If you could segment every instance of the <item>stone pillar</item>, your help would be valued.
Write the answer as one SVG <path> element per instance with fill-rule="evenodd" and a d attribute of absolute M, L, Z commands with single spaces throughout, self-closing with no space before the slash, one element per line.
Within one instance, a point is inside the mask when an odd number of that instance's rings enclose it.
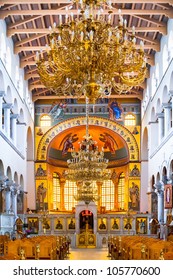
<path fill-rule="evenodd" d="M 2 97 L 4 96 L 5 92 L 4 91 L 0 91 L 0 132 L 2 129 Z"/>
<path fill-rule="evenodd" d="M 11 126 L 12 132 L 11 137 L 13 140 L 14 145 L 16 145 L 16 138 L 17 132 L 16 134 L 17 131 L 16 120 L 18 117 L 18 115 L 16 114 L 12 114 L 10 115 L 11 121 Z"/>
<path fill-rule="evenodd" d="M 159 127 L 158 130 L 159 130 L 158 133 L 158 144 L 162 143 L 161 142 L 162 137 L 163 139 L 164 133 L 164 114 L 163 113 L 159 113 L 158 115 L 157 113 Z"/>
<path fill-rule="evenodd" d="M 101 188 L 103 184 L 103 182 L 96 182 L 98 190 L 98 194 L 99 198 L 101 195 Z M 99 209 L 101 205 L 100 204 L 100 199 L 98 201 L 98 209 Z"/>
<path fill-rule="evenodd" d="M 8 103 L 4 103 L 6 104 L 3 104 L 4 114 L 4 127 L 7 137 L 10 137 L 10 109 L 12 108 L 12 104 Z"/>
<path fill-rule="evenodd" d="M 162 105 L 164 109 L 164 135 L 165 137 L 168 133 L 171 127 L 171 112 L 172 104 L 170 103 L 163 103 Z"/>
<path fill-rule="evenodd" d="M 5 189 L 5 193 L 6 191 L 5 196 L 5 200 L 6 208 L 5 206 L 6 210 L 6 213 L 9 213 L 7 214 L 11 213 L 11 189 L 12 188 L 8 187 L 6 188 Z"/>
<path fill-rule="evenodd" d="M 156 184 L 155 185 L 156 190 L 155 190 L 158 196 L 158 220 L 160 224 L 163 224 L 164 222 L 164 185 L 161 181 Z"/>
<path fill-rule="evenodd" d="M 17 196 L 18 192 L 16 188 L 14 187 L 13 186 L 12 195 L 12 210 L 14 214 L 15 217 L 17 217 Z"/>
<path fill-rule="evenodd" d="M 60 208 L 61 212 L 63 210 L 65 210 L 64 201 L 64 188 L 66 180 L 62 178 L 60 180 L 61 189 L 60 198 Z"/>

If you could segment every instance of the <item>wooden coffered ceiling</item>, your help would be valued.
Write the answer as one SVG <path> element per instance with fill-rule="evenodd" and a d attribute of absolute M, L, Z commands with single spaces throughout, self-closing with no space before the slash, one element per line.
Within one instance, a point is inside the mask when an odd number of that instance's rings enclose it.
<path fill-rule="evenodd" d="M 28 1 L 26 0 L 0 0 L 0 19 L 5 19 L 7 26 L 7 36 L 12 37 L 14 44 L 14 52 L 20 56 L 20 67 L 24 68 L 25 72 L 25 79 L 28 80 L 29 88 L 32 92 L 34 100 L 40 99 L 55 98 L 55 95 L 43 86 L 40 81 L 35 63 L 35 57 L 36 51 L 43 50 L 48 42 L 49 26 L 52 26 L 54 22 L 58 22 L 58 14 L 64 16 L 66 13 L 65 7 L 71 5 L 70 0 L 41 0 L 43 1 L 33 0 Z M 121 9 L 123 17 L 127 19 L 127 26 L 130 32 L 132 26 L 135 26 L 136 34 L 137 39 L 144 41 L 144 47 L 148 62 L 148 67 L 154 64 L 154 54 L 160 51 L 160 42 L 162 35 L 167 35 L 167 22 L 169 18 L 173 18 L 173 0 L 112 0 L 113 12 L 112 23 L 116 25 L 118 22 L 118 9 Z M 142 92 L 145 87 L 145 83 L 139 87 L 134 88 L 130 93 L 126 94 L 127 97 L 137 97 L 142 100 Z M 70 10 L 74 15 L 78 16 L 78 9 L 74 9 Z"/>

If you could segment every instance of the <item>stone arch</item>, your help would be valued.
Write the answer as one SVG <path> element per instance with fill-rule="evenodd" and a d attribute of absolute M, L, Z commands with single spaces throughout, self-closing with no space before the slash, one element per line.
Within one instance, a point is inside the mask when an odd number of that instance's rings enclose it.
<path fill-rule="evenodd" d="M 158 172 L 156 176 L 156 183 L 159 183 L 160 181 L 160 173 Z"/>
<path fill-rule="evenodd" d="M 156 120 L 156 116 L 155 109 L 156 108 L 152 107 L 150 120 L 152 121 L 150 122 L 155 122 Z"/>
<path fill-rule="evenodd" d="M 169 174 L 168 172 L 169 175 L 168 175 L 171 180 L 173 180 L 173 159 L 172 159 L 169 165 L 169 172 L 168 170 Z"/>
<path fill-rule="evenodd" d="M 165 185 L 167 182 L 167 168 L 164 166 L 162 170 L 162 180 L 164 183 Z"/>
<path fill-rule="evenodd" d="M 167 103 L 169 101 L 168 88 L 166 84 L 163 89 L 162 96 L 162 103 Z"/>
<path fill-rule="evenodd" d="M 22 174 L 21 173 L 19 183 L 22 188 L 24 188 L 24 179 Z"/>
<path fill-rule="evenodd" d="M 89 125 L 94 125 L 102 127 L 106 127 L 114 131 L 126 142 L 129 152 L 130 159 L 133 159 L 134 161 L 138 161 L 139 159 L 139 149 L 135 138 L 133 134 L 125 127 L 120 124 L 115 122 L 115 121 L 104 119 L 105 118 L 91 116 L 89 119 Z M 42 160 L 42 161 L 46 160 L 47 153 L 50 142 L 60 133 L 68 128 L 72 128 L 80 125 L 86 125 L 86 117 L 77 117 L 79 118 L 75 118 L 61 122 L 50 128 L 42 137 L 39 143 L 37 153 L 37 160 Z M 130 148 L 132 144 L 134 148 L 133 152 L 136 156 L 136 158 L 132 158 L 132 152 Z"/>
<path fill-rule="evenodd" d="M 10 167 L 8 165 L 7 169 L 6 174 L 9 180 L 12 180 L 12 172 Z"/>
<path fill-rule="evenodd" d="M 13 104 L 13 113 L 16 114 L 18 113 L 18 103 L 16 98 L 15 97 Z"/>
<path fill-rule="evenodd" d="M 32 131 L 30 127 L 28 127 L 27 134 L 27 161 L 33 160 L 34 156 L 33 140 L 33 138 Z"/>
<path fill-rule="evenodd" d="M 156 107 L 156 114 L 161 113 L 162 109 L 161 105 L 161 101 L 159 97 L 157 100 Z"/>
<path fill-rule="evenodd" d="M 4 166 L 2 160 L 0 160 L 0 176 L 3 176 L 4 174 Z"/>
<path fill-rule="evenodd" d="M 14 177 L 14 181 L 17 185 L 18 183 L 18 175 L 16 171 L 15 170 Z"/>
<path fill-rule="evenodd" d="M 19 114 L 18 120 L 19 122 L 24 123 L 24 113 L 22 108 L 21 107 Z"/>
<path fill-rule="evenodd" d="M 146 126 L 143 133 L 142 142 L 142 147 L 141 156 L 142 160 L 148 160 L 148 130 Z"/>
<path fill-rule="evenodd" d="M 0 71 L 0 92 L 5 90 L 4 81 L 4 79 L 2 71 Z"/>
<path fill-rule="evenodd" d="M 8 85 L 6 93 L 4 97 L 4 98 L 7 103 L 11 103 L 11 105 L 13 100 L 12 99 L 12 94 L 11 89 Z"/>
<path fill-rule="evenodd" d="M 169 90 L 173 92 L 173 70 L 170 77 L 169 88 Z"/>

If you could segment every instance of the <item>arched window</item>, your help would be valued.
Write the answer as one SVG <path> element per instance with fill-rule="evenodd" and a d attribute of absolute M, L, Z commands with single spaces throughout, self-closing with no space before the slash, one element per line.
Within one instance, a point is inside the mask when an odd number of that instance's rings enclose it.
<path fill-rule="evenodd" d="M 124 205 L 125 189 L 125 177 L 124 173 L 121 173 L 119 177 L 118 184 L 118 208 L 120 209 L 124 209 Z"/>
<path fill-rule="evenodd" d="M 125 126 L 135 126 L 136 124 L 136 119 L 134 115 L 132 114 L 127 114 L 125 117 Z"/>
<path fill-rule="evenodd" d="M 51 117 L 48 115 L 43 115 L 42 117 L 41 115 L 40 122 L 40 126 L 42 127 L 46 127 L 51 126 Z"/>
<path fill-rule="evenodd" d="M 104 180 L 101 188 L 101 206 L 105 206 L 107 211 L 108 210 L 114 209 L 114 201 L 115 193 L 114 188 L 115 190 L 112 180 L 106 180 L 105 182 Z"/>
<path fill-rule="evenodd" d="M 60 194 L 61 194 L 60 189 L 60 179 L 58 174 L 54 172 L 53 175 L 53 209 L 56 210 L 56 209 L 60 209 L 60 203 L 61 199 Z"/>
<path fill-rule="evenodd" d="M 64 187 L 64 205 L 65 209 L 71 211 L 73 207 L 77 204 L 76 200 L 74 199 L 74 195 L 78 194 L 77 193 L 77 188 L 76 183 L 68 180 L 67 179 Z"/>

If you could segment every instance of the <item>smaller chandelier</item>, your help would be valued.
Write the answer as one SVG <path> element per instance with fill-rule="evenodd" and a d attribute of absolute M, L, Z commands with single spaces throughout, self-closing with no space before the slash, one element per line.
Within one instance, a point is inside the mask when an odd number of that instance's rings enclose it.
<path fill-rule="evenodd" d="M 96 181 L 101 181 L 110 179 L 111 175 L 111 172 L 107 168 L 109 160 L 105 158 L 104 157 L 104 152 L 103 147 L 100 152 L 97 144 L 98 143 L 91 138 L 93 137 L 89 135 L 89 131 L 88 118 L 89 118 L 88 105 L 89 100 L 87 98 L 86 101 L 86 134 L 80 144 L 80 147 L 78 151 L 76 151 L 73 148 L 71 153 L 72 159 L 67 160 L 68 169 L 64 173 L 64 177 L 69 180 L 72 181 L 78 182 L 79 181 L 85 182 Z"/>
<path fill-rule="evenodd" d="M 74 197 L 75 200 L 78 201 L 84 201 L 87 205 L 91 202 L 95 202 L 99 200 L 100 198 L 100 196 L 98 196 L 98 192 L 97 187 L 93 186 L 91 182 L 87 181 L 85 182 L 80 182 L 78 185 L 77 189 L 77 193 Z"/>
<path fill-rule="evenodd" d="M 59 15 L 59 21 L 58 26 L 55 22 L 52 28 L 50 28 L 49 43 L 46 47 L 46 53 L 41 52 L 36 54 L 36 63 L 40 79 L 44 85 L 58 95 L 70 95 L 78 97 L 84 96 L 94 102 L 97 98 L 102 97 L 109 96 L 111 92 L 120 93 L 129 91 L 132 87 L 140 85 L 144 80 L 146 76 L 146 61 L 142 40 L 137 47 L 134 26 L 131 33 L 128 32 L 127 25 L 127 21 L 122 18 L 120 10 L 119 13 L 119 24 L 113 27 L 112 20 L 112 11 L 108 4 L 108 15 L 104 17 L 100 5 L 107 2 L 103 0 L 90 0 L 76 1 L 81 7 L 79 19 L 74 17 L 68 10 L 64 20 L 62 22 L 62 15 Z"/>

